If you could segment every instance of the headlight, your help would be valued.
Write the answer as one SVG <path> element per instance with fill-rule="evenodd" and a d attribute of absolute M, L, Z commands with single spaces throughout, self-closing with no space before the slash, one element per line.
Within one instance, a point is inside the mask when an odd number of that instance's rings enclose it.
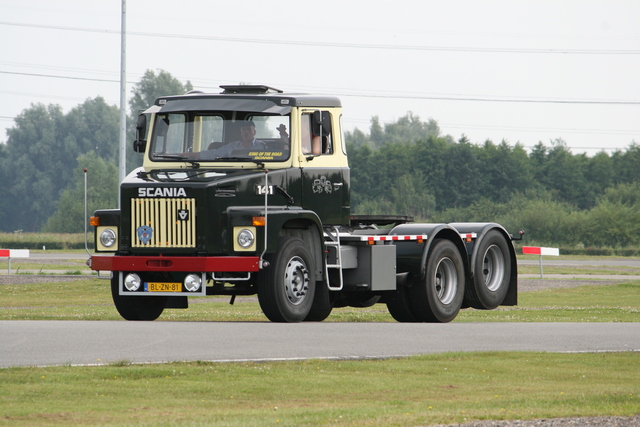
<path fill-rule="evenodd" d="M 103 246 L 109 248 L 113 246 L 116 242 L 117 240 L 117 236 L 115 231 L 109 228 L 103 230 L 100 236 L 100 241 Z"/>
<path fill-rule="evenodd" d="M 124 280 L 124 284 L 125 288 L 129 291 L 137 291 L 140 287 L 141 283 L 141 279 L 138 275 L 134 273 L 131 273 L 126 276 Z"/>
<path fill-rule="evenodd" d="M 255 240 L 255 236 L 254 236 L 253 232 L 247 229 L 243 229 L 238 233 L 237 238 L 237 243 L 243 248 L 248 248 L 252 246 Z"/>
<path fill-rule="evenodd" d="M 195 292 L 199 290 L 202 284 L 202 281 L 201 276 L 194 274 L 189 274 L 185 277 L 184 282 L 184 286 L 187 291 L 191 292 Z"/>

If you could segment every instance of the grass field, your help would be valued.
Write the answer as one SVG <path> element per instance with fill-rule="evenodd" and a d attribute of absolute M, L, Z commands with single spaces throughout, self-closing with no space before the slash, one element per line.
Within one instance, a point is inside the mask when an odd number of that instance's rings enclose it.
<path fill-rule="evenodd" d="M 563 354 L 518 352 L 514 353 L 476 353 L 433 355 L 385 360 L 353 361 L 310 361 L 263 363 L 176 363 L 145 366 L 122 363 L 99 367 L 12 368 L 0 370 L 0 425 L 150 425 L 283 426 L 413 426 L 487 419 L 519 419 L 614 415 L 631 416 L 640 412 L 640 353 Z"/>

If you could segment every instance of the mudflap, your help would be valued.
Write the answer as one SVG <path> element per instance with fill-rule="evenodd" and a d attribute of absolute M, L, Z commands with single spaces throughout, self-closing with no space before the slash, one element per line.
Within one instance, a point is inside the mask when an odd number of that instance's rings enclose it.
<path fill-rule="evenodd" d="M 168 297 L 167 302 L 165 306 L 165 308 L 170 309 L 187 309 L 188 307 L 188 297 L 186 296 L 172 296 Z"/>

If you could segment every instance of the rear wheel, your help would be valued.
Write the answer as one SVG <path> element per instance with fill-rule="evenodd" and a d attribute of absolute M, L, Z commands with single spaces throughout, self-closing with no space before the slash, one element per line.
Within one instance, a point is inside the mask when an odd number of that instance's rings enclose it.
<path fill-rule="evenodd" d="M 466 298 L 468 302 L 472 307 L 480 309 L 493 309 L 499 306 L 505 298 L 508 290 L 511 273 L 511 267 L 508 244 L 504 236 L 499 232 L 494 230 L 489 232 L 481 242 L 477 249 L 477 255 L 474 265 L 474 275 L 473 286 L 466 289 Z"/>
<path fill-rule="evenodd" d="M 409 290 L 403 286 L 394 291 L 388 292 L 385 298 L 386 305 L 389 312 L 394 319 L 399 322 L 420 322 L 422 321 L 414 312 L 411 305 Z"/>
<path fill-rule="evenodd" d="M 162 313 L 166 305 L 168 297 L 164 296 L 127 296 L 119 295 L 119 289 L 120 285 L 118 272 L 114 272 L 111 282 L 112 297 L 116 308 L 119 313 L 124 319 L 134 321 L 151 321 L 157 319 Z"/>
<path fill-rule="evenodd" d="M 420 320 L 428 322 L 450 322 L 456 317 L 461 307 L 464 296 L 465 271 L 462 256 L 454 243 L 448 240 L 436 239 L 426 261 L 425 276 L 422 281 L 411 288 L 411 302 L 414 313 Z"/>
<path fill-rule="evenodd" d="M 271 266 L 261 274 L 258 283 L 258 300 L 263 311 L 269 320 L 276 322 L 301 322 L 309 315 L 314 299 L 316 285 L 313 259 L 304 241 L 298 238 L 286 237 L 279 241 L 276 251 L 270 258 Z"/>

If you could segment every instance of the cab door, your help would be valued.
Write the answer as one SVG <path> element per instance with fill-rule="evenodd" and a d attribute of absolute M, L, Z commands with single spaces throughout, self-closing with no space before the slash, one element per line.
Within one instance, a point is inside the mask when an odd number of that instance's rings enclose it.
<path fill-rule="evenodd" d="M 302 185 L 302 207 L 316 212 L 324 225 L 330 225 L 349 224 L 349 170 L 346 164 L 346 159 L 342 151 L 337 149 L 336 139 L 333 134 L 332 117 L 330 111 L 303 112 L 300 122 Z"/>

